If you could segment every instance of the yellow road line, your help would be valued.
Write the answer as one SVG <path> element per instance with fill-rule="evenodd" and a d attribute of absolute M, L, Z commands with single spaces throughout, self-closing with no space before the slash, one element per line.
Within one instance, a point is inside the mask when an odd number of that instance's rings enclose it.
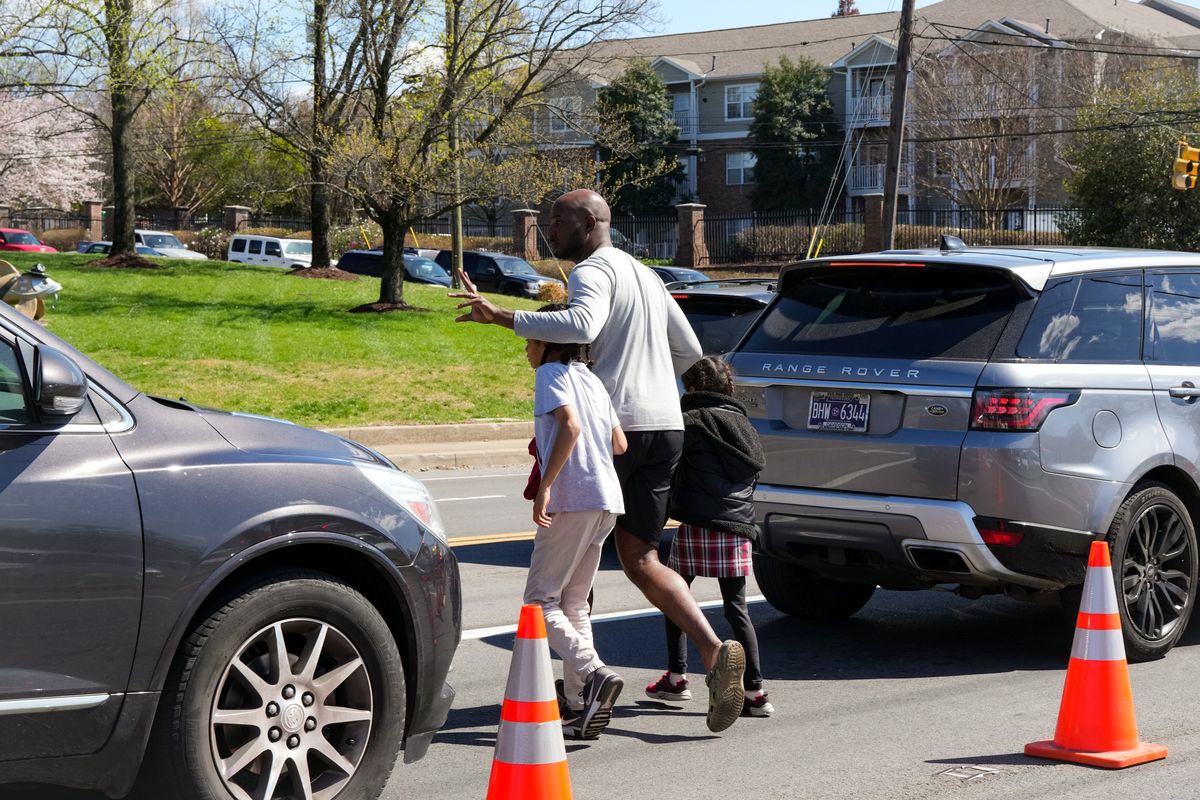
<path fill-rule="evenodd" d="M 491 544 L 533 540 L 537 532 L 525 532 L 477 535 L 473 536 L 452 537 L 448 540 L 451 547 L 458 547 L 485 544 Z M 663 529 L 673 529 L 678 527 L 678 522 L 671 519 Z"/>

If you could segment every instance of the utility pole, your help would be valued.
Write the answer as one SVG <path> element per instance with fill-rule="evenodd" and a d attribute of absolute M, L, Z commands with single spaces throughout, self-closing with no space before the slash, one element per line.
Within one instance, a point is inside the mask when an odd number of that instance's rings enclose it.
<path fill-rule="evenodd" d="M 463 247 L 461 171 L 461 164 L 459 158 L 459 143 L 457 114 L 452 101 L 451 105 L 448 136 L 448 146 L 453 163 L 453 189 L 451 217 L 451 274 L 453 288 L 463 287 Z M 458 18 L 459 4 L 458 0 L 446 0 L 446 29 L 447 39 L 446 78 L 449 84 L 452 98 L 456 92 L 457 75 L 454 70 L 458 44 Z"/>
<path fill-rule="evenodd" d="M 903 141 L 912 33 L 912 22 L 915 0 L 903 0 L 893 86 L 893 95 L 885 172 L 882 242 L 883 249 L 892 249 L 895 245 L 895 231 L 898 201 L 899 171 Z"/>

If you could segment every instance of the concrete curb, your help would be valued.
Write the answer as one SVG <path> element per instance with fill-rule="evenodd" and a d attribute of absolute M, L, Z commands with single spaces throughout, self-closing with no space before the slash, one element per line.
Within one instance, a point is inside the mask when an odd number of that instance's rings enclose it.
<path fill-rule="evenodd" d="M 527 448 L 529 439 L 533 436 L 533 421 L 490 420 L 443 425 L 365 426 L 361 427 L 325 429 L 330 433 L 364 444 L 377 450 L 401 469 L 408 471 L 422 471 L 434 469 L 486 468 L 531 464 Z"/>
<path fill-rule="evenodd" d="M 457 424 L 421 425 L 371 426 L 324 429 L 328 432 L 376 448 L 394 445 L 411 445 L 428 443 L 471 442 L 486 442 L 502 440 L 530 439 L 533 435 L 533 422 L 513 420 L 485 420 Z"/>

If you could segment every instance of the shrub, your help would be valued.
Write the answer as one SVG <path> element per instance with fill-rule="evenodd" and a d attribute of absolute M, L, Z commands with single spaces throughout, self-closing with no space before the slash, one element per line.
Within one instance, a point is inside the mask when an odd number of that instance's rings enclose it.
<path fill-rule="evenodd" d="M 294 235 L 292 231 L 286 228 L 266 227 L 260 227 L 258 228 L 246 228 L 239 231 L 240 234 L 264 236 L 282 238 L 301 238 Z"/>
<path fill-rule="evenodd" d="M 812 225 L 763 225 L 741 230 L 734 239 L 732 256 L 737 260 L 750 261 L 781 261 L 801 259 L 807 255 L 813 232 Z M 818 236 L 821 254 L 827 255 L 860 252 L 862 248 L 863 228 L 861 224 L 848 223 L 821 227 Z"/>
<path fill-rule="evenodd" d="M 178 234 L 182 241 L 192 249 L 212 259 L 224 260 L 227 256 L 229 240 L 231 236 L 230 232 L 220 227 L 213 226 L 204 228 L 195 232 L 182 232 Z"/>
<path fill-rule="evenodd" d="M 89 239 L 88 231 L 81 228 L 59 228 L 47 230 L 38 237 L 42 243 L 55 248 L 61 252 L 71 252 L 76 250 L 78 243 Z"/>
<path fill-rule="evenodd" d="M 538 300 L 544 303 L 566 303 L 568 299 L 566 288 L 561 284 L 556 282 L 554 283 L 546 283 L 539 287 L 538 294 Z"/>
<path fill-rule="evenodd" d="M 364 221 L 353 225 L 332 227 L 329 233 L 331 256 L 336 259 L 340 254 L 349 250 L 383 247 L 383 238 L 381 230 L 376 223 L 369 221 Z"/>

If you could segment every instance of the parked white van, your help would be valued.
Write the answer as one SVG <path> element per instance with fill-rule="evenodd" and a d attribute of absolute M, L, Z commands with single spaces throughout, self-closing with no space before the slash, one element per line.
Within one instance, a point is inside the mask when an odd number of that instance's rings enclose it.
<path fill-rule="evenodd" d="M 239 234 L 231 237 L 227 253 L 227 260 L 234 263 L 243 263 L 290 268 L 306 268 L 311 266 L 312 258 L 312 240 L 282 238 L 269 236 L 249 235 Z"/>

